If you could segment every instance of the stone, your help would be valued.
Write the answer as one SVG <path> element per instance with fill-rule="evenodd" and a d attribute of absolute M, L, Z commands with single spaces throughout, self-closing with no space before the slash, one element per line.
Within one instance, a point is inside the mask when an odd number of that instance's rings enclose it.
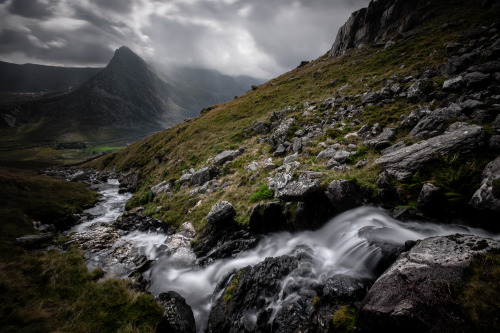
<path fill-rule="evenodd" d="M 453 154 L 465 154 L 484 146 L 485 142 L 485 134 L 483 128 L 477 125 L 459 122 L 453 124 L 446 130 L 444 134 L 417 143 L 406 147 L 401 148 L 384 155 L 375 161 L 379 165 L 386 170 L 399 181 L 407 181 L 417 171 L 429 166 L 436 161 L 437 156 L 447 156 Z"/>
<path fill-rule="evenodd" d="M 482 175 L 483 179 L 480 187 L 474 194 L 469 203 L 474 207 L 478 209 L 500 212 L 500 157 L 498 157 L 488 164 L 485 168 Z"/>
<path fill-rule="evenodd" d="M 410 136 L 416 136 L 420 133 L 425 131 L 430 132 L 443 130 L 445 125 L 451 120 L 465 120 L 467 119 L 462 112 L 462 108 L 456 104 L 451 104 L 450 106 L 442 108 L 436 110 L 431 112 L 420 120 L 410 132 Z"/>
<path fill-rule="evenodd" d="M 121 175 L 119 179 L 118 179 L 120 184 L 119 186 L 121 191 L 130 192 L 135 192 L 137 189 L 138 184 L 141 177 L 142 176 L 138 173 L 130 172 L 129 173 Z"/>
<path fill-rule="evenodd" d="M 253 161 L 251 162 L 245 166 L 245 170 L 249 172 L 252 172 L 257 170 L 260 164 L 258 163 L 259 162 Z"/>
<path fill-rule="evenodd" d="M 362 332 L 385 332 L 389 326 L 391 332 L 397 332 L 464 331 L 463 323 L 452 314 L 456 300 L 449 290 L 450 284 L 457 284 L 464 283 L 465 277 L 465 271 L 474 258 L 484 257 L 487 252 L 500 247 L 500 241 L 469 235 L 457 235 L 438 237 L 432 237 L 421 241 L 399 257 L 395 263 L 378 278 L 365 297 L 357 315 L 356 323 L 357 331 Z"/>
<path fill-rule="evenodd" d="M 256 132 L 261 134 L 265 134 L 269 132 L 269 127 L 266 123 L 262 121 L 258 121 L 253 124 L 252 129 Z"/>
<path fill-rule="evenodd" d="M 429 82 L 429 80 L 425 79 L 421 79 L 423 80 L 418 80 L 409 87 L 406 92 L 408 100 L 412 102 L 417 102 L 425 99 L 425 90 L 426 86 Z"/>
<path fill-rule="evenodd" d="M 345 163 L 350 155 L 352 154 L 346 150 L 339 150 L 341 151 L 337 151 L 333 157 L 333 159 L 340 163 L 341 164 Z"/>
<path fill-rule="evenodd" d="M 182 184 L 190 182 L 191 178 L 192 178 L 192 174 L 190 173 L 186 173 L 182 175 L 179 180 L 179 183 Z"/>
<path fill-rule="evenodd" d="M 446 92 L 452 92 L 459 91 L 465 84 L 464 80 L 462 76 L 457 76 L 455 77 L 447 80 L 443 83 L 442 90 Z"/>
<path fill-rule="evenodd" d="M 213 205 L 209 213 L 206 218 L 206 221 L 210 224 L 223 224 L 227 222 L 232 220 L 236 214 L 232 204 L 226 201 L 222 201 Z"/>
<path fill-rule="evenodd" d="M 278 172 L 274 178 L 268 178 L 269 187 L 275 191 L 275 198 L 290 200 L 303 200 L 313 195 L 321 190 L 320 183 L 321 173 L 315 172 L 300 172 L 297 177 L 288 172 Z"/>
<path fill-rule="evenodd" d="M 213 166 L 209 166 L 201 169 L 192 174 L 192 177 L 190 178 L 190 182 L 192 186 L 200 186 L 204 184 L 209 181 L 217 175 L 218 171 L 217 167 Z"/>
<path fill-rule="evenodd" d="M 151 192 L 156 196 L 160 195 L 158 194 L 169 192 L 170 188 L 170 183 L 166 181 L 164 181 L 152 187 L 151 188 Z"/>
<path fill-rule="evenodd" d="M 390 141 L 392 141 L 395 137 L 396 132 L 394 128 L 384 128 L 384 129 L 381 134 L 380 134 L 375 138 L 374 139 L 365 141 L 365 145 L 369 148 L 373 148 L 379 150 L 384 148 L 388 146 L 390 146 Z"/>
<path fill-rule="evenodd" d="M 283 213 L 283 207 L 279 201 L 274 201 L 276 202 L 271 202 L 260 204 L 255 205 L 252 210 L 250 214 L 249 227 L 250 231 L 257 233 L 265 234 L 271 232 L 287 230 L 287 221 L 286 217 Z"/>
<path fill-rule="evenodd" d="M 490 138 L 488 146 L 489 148 L 490 149 L 494 151 L 500 151 L 500 135 L 494 135 Z"/>
<path fill-rule="evenodd" d="M 446 202 L 443 190 L 431 183 L 425 183 L 422 188 L 419 195 L 417 202 L 417 208 L 424 213 L 429 216 L 434 217 L 438 217 L 444 215 L 446 208 Z"/>
<path fill-rule="evenodd" d="M 500 72 L 500 61 L 489 61 L 478 65 L 472 66 L 467 70 L 470 72 L 479 72 L 488 74 L 492 74 L 496 72 Z"/>
<path fill-rule="evenodd" d="M 294 152 L 298 152 L 302 151 L 303 144 L 303 140 L 301 138 L 295 137 L 292 140 L 292 149 Z"/>
<path fill-rule="evenodd" d="M 331 203 L 337 212 L 342 212 L 362 205 L 365 201 L 365 197 L 362 189 L 354 182 L 349 181 L 344 179 L 336 180 L 331 182 L 327 189 L 326 194 Z"/>
<path fill-rule="evenodd" d="M 175 332 L 196 333 L 196 328 L 195 321 L 192 309 L 186 302 L 184 298 L 176 292 L 172 291 L 168 291 L 160 294 L 158 297 L 158 302 L 164 307 L 164 313 L 160 323 L 157 324 L 156 329 L 156 333 L 171 333 Z"/>
<path fill-rule="evenodd" d="M 298 153 L 294 153 L 296 154 L 293 154 L 284 158 L 283 163 L 284 165 L 289 164 L 297 160 L 299 156 Z"/>
<path fill-rule="evenodd" d="M 29 235 L 21 236 L 16 238 L 16 243 L 22 247 L 26 249 L 32 250 L 41 248 L 50 244 L 51 244 L 54 238 L 54 234 L 50 232 L 46 232 L 48 233 L 44 233 Z"/>
<path fill-rule="evenodd" d="M 285 154 L 286 152 L 286 148 L 283 144 L 279 144 L 274 153 L 273 154 L 274 157 L 277 157 Z"/>
<path fill-rule="evenodd" d="M 487 87 L 490 81 L 491 80 L 490 75 L 479 72 L 471 72 L 473 73 L 469 73 L 464 76 L 464 81 L 465 81 L 468 88 L 473 88 L 471 89 L 479 90 Z"/>
<path fill-rule="evenodd" d="M 226 162 L 234 160 L 236 158 L 241 155 L 241 151 L 239 150 L 226 150 L 228 151 L 224 151 L 215 156 L 214 160 L 215 164 L 221 165 L 225 163 Z"/>
<path fill-rule="evenodd" d="M 335 148 L 331 147 L 328 148 L 322 151 L 318 154 L 316 158 L 317 160 L 322 159 L 330 159 L 334 157 L 337 151 Z"/>

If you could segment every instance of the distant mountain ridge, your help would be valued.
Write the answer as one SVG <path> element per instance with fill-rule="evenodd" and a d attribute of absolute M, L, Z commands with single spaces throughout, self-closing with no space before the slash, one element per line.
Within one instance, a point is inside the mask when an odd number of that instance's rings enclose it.
<path fill-rule="evenodd" d="M 21 65 L 0 61 L 0 91 L 11 92 L 51 92 L 71 90 L 76 88 L 100 72 L 103 68 L 72 68 L 40 65 L 34 64 L 25 64 Z"/>
<path fill-rule="evenodd" d="M 136 139 L 198 115 L 203 108 L 230 100 L 248 90 L 240 86 L 235 79 L 210 70 L 181 68 L 172 70 L 169 75 L 157 71 L 127 47 L 123 46 L 116 50 L 109 64 L 103 69 L 63 69 L 56 67 L 0 63 L 0 68 L 10 68 L 10 77 L 14 76 L 15 70 L 29 68 L 18 79 L 16 85 L 10 86 L 2 76 L 0 80 L 0 87 L 5 87 L 0 104 L 0 128 L 4 128 L 2 135 L 26 142 L 108 141 L 115 139 Z M 45 73 L 35 85 L 22 80 L 35 80 L 41 72 Z M 19 92 L 51 92 L 46 94 L 24 95 Z M 259 81 L 246 78 L 246 83 Z M 77 73 L 76 77 L 71 77 L 70 73 Z M 54 78 L 49 80 L 44 76 Z"/>

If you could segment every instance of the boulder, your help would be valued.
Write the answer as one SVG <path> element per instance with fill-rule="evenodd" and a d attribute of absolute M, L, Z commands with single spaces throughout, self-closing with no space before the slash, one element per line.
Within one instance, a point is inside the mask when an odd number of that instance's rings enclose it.
<path fill-rule="evenodd" d="M 490 250 L 500 248 L 500 241 L 468 235 L 457 235 L 427 238 L 411 248 L 408 252 L 403 253 L 397 260 L 373 285 L 364 299 L 357 316 L 356 327 L 359 332 L 419 332 L 442 331 L 468 331 L 463 325 L 457 303 L 449 289 L 454 285 L 459 285 L 464 282 L 465 277 L 464 273 L 474 258 L 485 255 Z"/>
<path fill-rule="evenodd" d="M 221 165 L 225 163 L 226 162 L 234 160 L 236 158 L 241 155 L 242 152 L 239 150 L 226 150 L 228 151 L 224 151 L 215 156 L 214 160 L 215 164 Z"/>
<path fill-rule="evenodd" d="M 446 130 L 444 134 L 417 143 L 410 146 L 400 148 L 381 157 L 374 162 L 380 165 L 399 181 L 407 181 L 417 171 L 429 166 L 436 161 L 437 156 L 447 156 L 453 154 L 465 154 L 483 146 L 485 143 L 485 134 L 483 128 L 477 125 L 465 123 L 454 123 Z"/>
<path fill-rule="evenodd" d="M 431 112 L 421 119 L 410 132 L 410 135 L 415 136 L 425 131 L 430 132 L 438 131 L 442 131 L 447 123 L 451 120 L 462 120 L 467 119 L 462 112 L 462 108 L 457 104 L 451 104 L 450 106 L 438 109 Z"/>
<path fill-rule="evenodd" d="M 489 74 L 485 74 L 480 72 L 471 72 L 473 73 L 469 73 L 464 76 L 464 80 L 466 83 L 467 87 L 476 90 L 480 90 L 487 87 L 489 84 L 491 80 L 491 78 Z"/>
<path fill-rule="evenodd" d="M 462 76 L 457 76 L 455 77 L 447 80 L 443 82 L 442 90 L 446 92 L 454 92 L 460 90 L 465 84 L 464 80 Z"/>
<path fill-rule="evenodd" d="M 190 179 L 190 182 L 192 186 L 200 186 L 204 184 L 209 181 L 217 175 L 218 171 L 217 167 L 213 166 L 209 166 L 211 167 L 207 167 L 200 169 L 193 174 L 192 175 Z"/>
<path fill-rule="evenodd" d="M 331 203 L 337 212 L 341 212 L 360 206 L 364 203 L 365 197 L 362 189 L 354 182 L 343 179 L 335 180 L 331 182 L 327 189 L 326 194 Z"/>
<path fill-rule="evenodd" d="M 236 214 L 236 213 L 233 207 L 229 202 L 225 201 L 221 201 L 213 205 L 209 213 L 206 218 L 206 221 L 210 224 L 223 224 L 228 222 L 232 220 Z"/>
<path fill-rule="evenodd" d="M 422 188 L 419 195 L 417 202 L 417 208 L 424 213 L 429 216 L 434 217 L 442 216 L 446 210 L 446 202 L 443 190 L 431 183 L 425 183 Z"/>
<path fill-rule="evenodd" d="M 254 206 L 250 214 L 249 227 L 250 231 L 257 233 L 265 234 L 271 232 L 281 231 L 287 229 L 287 221 L 286 216 L 283 212 L 283 207 L 279 201 L 262 204 L 258 204 Z"/>
<path fill-rule="evenodd" d="M 16 238 L 16 243 L 22 247 L 29 250 L 38 249 L 48 245 L 52 242 L 54 238 L 54 234 L 50 232 L 46 232 L 48 233 L 44 233 L 29 235 L 27 235 Z"/>
<path fill-rule="evenodd" d="M 345 163 L 350 155 L 352 154 L 346 150 L 339 150 L 341 151 L 337 151 L 333 157 L 334 160 L 341 164 Z"/>
<path fill-rule="evenodd" d="M 289 172 L 277 172 L 274 178 L 268 178 L 269 187 L 275 191 L 275 198 L 291 200 L 303 200 L 322 190 L 320 184 L 321 173 L 315 172 L 300 172 L 297 177 L 293 174 Z"/>
<path fill-rule="evenodd" d="M 141 177 L 139 173 L 129 172 L 129 173 L 121 175 L 119 179 L 118 178 L 120 185 L 119 185 L 121 192 L 135 192 L 137 189 L 138 184 Z"/>
<path fill-rule="evenodd" d="M 416 102 L 427 99 L 426 98 L 426 87 L 429 82 L 429 80 L 425 79 L 420 79 L 422 80 L 418 80 L 409 87 L 406 92 L 408 100 L 411 102 Z"/>
<path fill-rule="evenodd" d="M 258 121 L 253 124 L 252 129 L 256 132 L 261 134 L 265 134 L 269 132 L 269 127 L 266 123 L 262 121 Z"/>
<path fill-rule="evenodd" d="M 488 164 L 483 172 L 483 178 L 482 183 L 480 187 L 474 194 L 469 203 L 474 207 L 480 209 L 493 211 L 500 212 L 500 157 L 497 157 L 496 159 Z"/>
<path fill-rule="evenodd" d="M 151 192 L 156 196 L 160 195 L 158 194 L 169 192 L 170 188 L 170 183 L 166 181 L 164 181 L 152 187 L 151 188 Z"/>
<path fill-rule="evenodd" d="M 316 158 L 317 160 L 322 159 L 330 159 L 334 157 L 337 151 L 335 148 L 331 147 L 328 148 L 322 151 L 318 154 Z"/>
<path fill-rule="evenodd" d="M 190 306 L 186 304 L 185 299 L 177 293 L 173 291 L 169 291 L 160 294 L 158 297 L 158 302 L 163 305 L 164 313 L 160 323 L 157 324 L 156 333 L 171 333 L 176 332 L 195 333 L 196 331 L 195 321 L 193 312 Z"/>

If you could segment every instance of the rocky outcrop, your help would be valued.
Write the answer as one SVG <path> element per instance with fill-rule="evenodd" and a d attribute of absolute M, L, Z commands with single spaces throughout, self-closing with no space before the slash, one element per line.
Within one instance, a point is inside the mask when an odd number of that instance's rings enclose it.
<path fill-rule="evenodd" d="M 476 191 L 471 200 L 470 203 L 473 207 L 480 209 L 493 211 L 500 212 L 500 157 L 497 157 L 496 159 L 488 164 L 483 172 L 483 178 L 481 187 Z"/>
<path fill-rule="evenodd" d="M 219 154 L 215 156 L 214 161 L 217 164 L 221 165 L 225 163 L 226 162 L 231 161 L 240 156 L 244 151 L 243 147 L 238 150 L 232 150 L 224 151 Z"/>
<path fill-rule="evenodd" d="M 275 193 L 275 198 L 293 200 L 303 200 L 315 194 L 321 190 L 320 183 L 321 173 L 313 172 L 303 172 L 297 175 L 290 172 L 277 172 L 274 178 L 268 178 L 269 186 Z"/>
<path fill-rule="evenodd" d="M 362 189 L 355 182 L 351 182 L 342 178 L 341 180 L 335 180 L 331 182 L 327 189 L 326 194 L 331 203 L 335 209 L 337 213 L 339 213 L 355 207 L 359 206 L 363 204 L 365 200 L 365 196 Z"/>
<path fill-rule="evenodd" d="M 378 279 L 367 294 L 359 311 L 356 323 L 359 332 L 419 332 L 442 331 L 461 331 L 465 328 L 460 325 L 460 311 L 451 292 L 453 286 L 459 286 L 465 281 L 464 272 L 476 256 L 484 255 L 487 251 L 500 248 L 500 241 L 468 235 L 455 235 L 443 237 L 433 237 L 421 241 L 409 251 L 402 254 L 394 264 Z"/>
<path fill-rule="evenodd" d="M 364 8 L 353 13 L 345 24 L 339 30 L 335 41 L 329 53 L 330 56 L 338 56 L 343 54 L 349 49 L 362 47 L 374 42 L 382 40 L 388 35 L 395 32 L 405 32 L 411 29 L 416 25 L 417 21 L 412 14 L 419 5 L 420 1 L 388 0 L 381 0 L 377 1 L 371 1 L 367 8 Z"/>
<path fill-rule="evenodd" d="M 184 297 L 173 291 L 170 291 L 159 294 L 158 301 L 164 306 L 164 313 L 161 322 L 157 324 L 156 333 L 171 333 L 176 332 L 195 333 L 196 331 L 195 321 L 192 309 L 186 303 Z"/>
<path fill-rule="evenodd" d="M 477 125 L 465 123 L 454 123 L 446 130 L 444 134 L 420 142 L 410 146 L 401 148 L 384 155 L 375 161 L 399 181 L 403 181 L 407 180 L 417 171 L 429 166 L 436 161 L 438 156 L 447 156 L 453 154 L 465 154 L 483 146 L 485 143 L 485 136 L 483 128 Z"/>

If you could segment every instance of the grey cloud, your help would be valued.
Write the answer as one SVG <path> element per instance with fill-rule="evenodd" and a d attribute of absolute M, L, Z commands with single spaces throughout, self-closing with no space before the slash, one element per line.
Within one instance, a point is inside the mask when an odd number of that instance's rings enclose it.
<path fill-rule="evenodd" d="M 54 14 L 51 10 L 51 5 L 42 2 L 37 0 L 12 0 L 7 8 L 10 13 L 26 17 L 33 18 L 43 19 L 44 18 L 50 17 Z"/>
<path fill-rule="evenodd" d="M 0 55 L 20 53 L 29 58 L 50 62 L 85 65 L 98 63 L 105 65 L 111 57 L 114 49 L 122 45 L 127 45 L 149 62 L 210 67 L 224 73 L 258 75 L 270 78 L 294 67 L 302 60 L 312 60 L 327 52 L 334 41 L 338 29 L 347 19 L 351 12 L 367 5 L 370 0 L 344 0 L 340 1 L 322 0 L 242 0 L 233 2 L 196 0 L 190 1 L 128 0 L 114 0 L 110 1 L 92 0 L 86 1 L 68 0 L 71 14 L 67 18 L 87 23 L 78 28 L 57 31 L 45 29 L 39 18 L 48 17 L 55 12 L 60 15 L 69 11 L 42 5 L 42 0 L 12 0 L 4 5 L 0 4 Z M 31 37 L 25 35 L 16 26 L 31 29 Z M 162 10 L 164 4 L 175 5 L 175 11 Z M 63 2 L 56 2 L 58 6 L 63 6 Z M 250 12 L 243 10 L 251 6 Z"/>

